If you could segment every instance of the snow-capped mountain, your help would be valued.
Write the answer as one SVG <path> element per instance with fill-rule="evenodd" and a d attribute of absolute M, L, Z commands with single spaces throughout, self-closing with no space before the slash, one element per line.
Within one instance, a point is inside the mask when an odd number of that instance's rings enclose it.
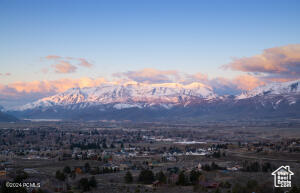
<path fill-rule="evenodd" d="M 235 100 L 239 102 L 236 103 L 244 104 L 244 103 L 248 104 L 248 106 L 252 105 L 257 109 L 262 109 L 261 111 L 268 109 L 270 114 L 270 110 L 277 113 L 281 111 L 282 114 L 286 112 L 286 115 L 295 110 L 300 116 L 299 102 L 300 104 L 300 80 L 296 80 L 288 82 L 280 83 L 272 83 L 262 86 L 260 86 L 250 91 L 243 93 L 240 95 L 235 97 Z"/>
<path fill-rule="evenodd" d="M 159 84 L 153 84 L 129 83 L 121 85 L 109 83 L 110 84 L 104 84 L 97 87 L 83 88 L 73 88 L 59 94 L 41 99 L 35 102 L 27 104 L 19 108 L 18 110 L 25 110 L 39 108 L 47 108 L 55 106 L 65 106 L 77 104 L 81 104 L 80 108 L 84 108 L 88 106 L 106 104 L 114 104 L 114 108 L 118 109 L 136 107 L 159 105 L 166 107 L 179 104 L 185 105 L 196 99 L 205 99 L 207 100 L 217 98 L 213 91 L 210 87 L 200 83 L 192 83 L 188 85 L 176 84 L 177 83 Z"/>
<path fill-rule="evenodd" d="M 274 83 L 259 87 L 253 90 L 237 96 L 217 96 L 210 87 L 199 83 L 194 83 L 187 85 L 177 84 L 173 83 L 169 84 L 148 84 L 130 83 L 121 85 L 111 83 L 89 88 L 74 88 L 66 91 L 25 105 L 11 112 L 16 116 L 20 118 L 45 118 L 75 120 L 112 120 L 140 120 L 145 121 L 178 120 L 199 120 L 203 119 L 207 120 L 228 119 L 272 119 L 287 118 L 300 119 L 300 80 L 296 81 L 281 83 Z"/>
<path fill-rule="evenodd" d="M 263 86 L 260 86 L 250 91 L 243 93 L 235 98 L 239 99 L 243 99 L 252 97 L 256 96 L 275 95 L 289 95 L 300 94 L 300 80 L 295 80 L 297 81 L 293 81 L 281 83 L 277 82 L 268 84 Z"/>

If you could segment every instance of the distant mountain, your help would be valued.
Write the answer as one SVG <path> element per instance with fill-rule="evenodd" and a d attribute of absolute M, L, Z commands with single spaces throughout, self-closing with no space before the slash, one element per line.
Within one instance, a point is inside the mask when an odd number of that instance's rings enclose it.
<path fill-rule="evenodd" d="M 135 83 L 133 84 L 126 84 L 122 85 L 112 84 L 104 84 L 98 87 L 82 88 L 84 89 L 76 88 L 69 89 L 65 92 L 52 96 L 44 98 L 32 103 L 27 104 L 17 109 L 22 111 L 32 109 L 48 109 L 55 106 L 58 106 L 75 109 L 74 108 L 82 109 L 93 106 L 109 104 L 112 104 L 114 109 L 120 109 L 136 107 L 141 108 L 155 106 L 161 106 L 167 108 L 169 108 L 175 105 L 188 105 L 191 101 L 201 99 L 212 99 L 216 97 L 211 88 L 200 83 L 194 83 L 186 85 L 172 83 L 164 84 L 153 84 L 151 85 L 147 84 Z"/>
<path fill-rule="evenodd" d="M 7 114 L 3 112 L 0 112 L 0 122 L 13 122 L 18 120 L 18 119 L 11 115 Z"/>
<path fill-rule="evenodd" d="M 174 120 L 178 121 L 183 120 L 205 120 L 260 119 L 285 118 L 300 118 L 300 90 L 299 86 L 300 80 L 296 81 L 281 83 L 274 83 L 259 87 L 251 91 L 235 96 L 217 96 L 210 87 L 199 83 L 193 83 L 188 85 L 176 84 L 129 84 L 120 85 L 112 84 L 105 84 L 98 87 L 84 88 L 82 89 L 78 88 L 70 89 L 65 92 L 52 96 L 41 99 L 18 108 L 13 113 L 19 117 L 34 118 L 49 118 L 79 120 L 101 120 L 105 119 L 124 120 L 159 121 Z"/>
<path fill-rule="evenodd" d="M 242 99 L 249 98 L 256 96 L 266 96 L 285 95 L 299 95 L 300 93 L 300 81 L 298 80 L 296 81 L 287 82 L 281 83 L 272 83 L 262 86 L 256 88 L 248 92 L 242 94 L 237 97 L 238 99 Z"/>

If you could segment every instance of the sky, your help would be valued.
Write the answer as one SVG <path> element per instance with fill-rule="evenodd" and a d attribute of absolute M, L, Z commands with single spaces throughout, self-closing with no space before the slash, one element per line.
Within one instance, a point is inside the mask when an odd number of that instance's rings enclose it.
<path fill-rule="evenodd" d="M 97 0 L 0 0 L 0 105 L 6 105 L 6 103 L 25 102 L 66 90 L 71 87 L 95 86 L 106 81 L 116 81 L 121 83 L 128 80 L 147 83 L 178 82 L 185 84 L 196 81 L 209 84 L 221 94 L 237 93 L 244 90 L 248 90 L 271 81 L 286 81 L 300 78 L 300 1 L 296 0 L 248 1 L 194 0 L 153 0 L 149 1 L 143 0 L 133 1 Z"/>

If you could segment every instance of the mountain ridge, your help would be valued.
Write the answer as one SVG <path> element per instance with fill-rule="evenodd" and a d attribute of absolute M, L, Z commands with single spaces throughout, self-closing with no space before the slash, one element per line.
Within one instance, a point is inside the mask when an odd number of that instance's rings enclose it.
<path fill-rule="evenodd" d="M 51 118 L 60 118 L 74 120 L 78 119 L 89 120 L 109 119 L 124 120 L 159 120 L 200 119 L 204 118 L 211 119 L 220 119 L 251 118 L 255 119 L 262 118 L 283 118 L 287 117 L 296 118 L 300 118 L 300 80 L 282 83 L 274 83 L 262 86 L 252 90 L 236 96 L 229 95 L 225 96 L 219 96 L 215 94 L 211 88 L 201 84 L 193 84 L 187 85 L 175 84 L 162 84 L 152 85 L 138 84 L 116 85 L 102 85 L 98 87 L 84 88 L 74 88 L 53 96 L 47 97 L 26 105 L 14 112 L 18 117 Z"/>
<path fill-rule="evenodd" d="M 216 97 L 216 93 L 213 93 L 212 88 L 209 87 L 200 83 L 193 83 L 186 85 L 171 83 L 173 84 L 155 84 L 151 85 L 143 84 L 126 84 L 122 85 L 110 84 L 104 84 L 97 87 L 77 88 L 72 88 L 62 93 L 59 93 L 53 96 L 43 98 L 39 100 L 32 103 L 27 104 L 15 110 L 24 110 L 31 109 L 39 107 L 49 107 L 57 105 L 68 105 L 81 103 L 98 104 L 123 103 L 125 104 L 130 103 L 147 103 L 148 105 L 165 104 L 182 104 L 186 101 L 195 98 L 199 98 L 211 99 Z"/>
<path fill-rule="evenodd" d="M 296 81 L 292 81 L 281 83 L 277 82 L 273 83 L 270 83 L 266 85 L 260 86 L 251 90 L 247 92 L 242 93 L 242 94 L 236 97 L 239 99 L 241 99 L 253 97 L 259 95 L 271 94 L 273 95 L 282 94 L 286 94 L 290 93 L 295 94 L 300 94 L 300 80 L 294 80 Z"/>

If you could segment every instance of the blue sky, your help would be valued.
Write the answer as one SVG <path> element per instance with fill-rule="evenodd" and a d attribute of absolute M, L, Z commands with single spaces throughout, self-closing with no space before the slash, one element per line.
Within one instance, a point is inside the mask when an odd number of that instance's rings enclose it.
<path fill-rule="evenodd" d="M 64 77 L 110 77 L 111 73 L 150 68 L 165 70 L 172 69 L 188 73 L 199 72 L 207 74 L 211 77 L 223 76 L 232 77 L 241 72 L 225 71 L 219 67 L 229 63 L 233 57 L 239 57 L 250 56 L 261 53 L 264 49 L 283 45 L 299 43 L 300 25 L 300 1 L 164 1 L 110 1 L 42 0 L 28 1 L 0 0 L 0 64 L 2 73 L 10 72 L 12 76 L 1 77 L 1 83 L 9 83 L 17 81 L 28 81 L 48 79 L 56 79 Z M 40 59 L 48 55 L 54 55 L 85 58 L 94 64 L 94 68 L 82 69 L 74 73 L 64 74 L 51 73 L 45 74 L 39 72 L 50 64 Z"/>
<path fill-rule="evenodd" d="M 0 0 L 0 105 L 11 106 L 28 102 L 63 91 L 69 88 L 76 87 L 96 86 L 106 81 L 135 81 L 145 83 L 159 83 L 178 82 L 184 84 L 199 82 L 211 86 L 217 94 L 236 94 L 273 81 L 288 81 L 300 78 L 300 0 L 271 0 L 248 1 L 200 0 L 141 0 L 137 1 L 127 0 L 102 0 Z"/>

